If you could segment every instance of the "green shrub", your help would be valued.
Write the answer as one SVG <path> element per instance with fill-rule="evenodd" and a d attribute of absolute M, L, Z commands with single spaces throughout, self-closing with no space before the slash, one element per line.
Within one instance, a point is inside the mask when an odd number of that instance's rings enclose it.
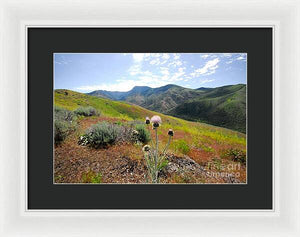
<path fill-rule="evenodd" d="M 121 143 L 133 143 L 137 141 L 136 133 L 134 131 L 131 127 L 125 126 L 120 126 L 120 124 L 116 123 L 118 124 L 114 124 L 119 126 L 119 130 L 118 135 L 116 142 Z"/>
<path fill-rule="evenodd" d="M 61 142 L 65 140 L 65 139 L 70 133 L 76 129 L 76 125 L 77 125 L 76 121 L 76 117 L 75 117 L 73 112 L 59 107 L 55 107 L 54 110 L 54 141 L 56 145 L 61 143 Z"/>
<path fill-rule="evenodd" d="M 136 136 L 138 141 L 139 141 L 145 144 L 146 143 L 150 141 L 150 135 L 149 131 L 145 128 L 145 125 L 141 124 L 139 124 L 135 126 L 135 130 L 138 132 Z"/>
<path fill-rule="evenodd" d="M 150 140 L 149 132 L 142 129 L 138 128 L 138 130 L 134 130 L 133 128 L 126 126 L 121 126 L 117 123 L 102 122 L 91 126 L 84 134 L 79 137 L 78 144 L 83 146 L 88 145 L 97 148 L 103 148 L 116 143 L 134 143 L 138 141 L 145 142 Z"/>
<path fill-rule="evenodd" d="M 98 116 L 100 115 L 99 111 L 98 111 L 94 108 L 90 106 L 86 107 L 81 107 L 77 108 L 74 112 L 76 115 L 85 116 Z"/>
<path fill-rule="evenodd" d="M 173 145 L 172 145 L 175 150 L 181 152 L 183 154 L 187 154 L 190 150 L 190 148 L 188 144 L 185 140 L 181 139 L 177 140 L 176 139 L 173 143 Z"/>
<path fill-rule="evenodd" d="M 95 148 L 104 148 L 108 146 L 109 145 L 115 144 L 116 141 L 120 132 L 120 128 L 118 125 L 107 123 L 109 122 L 101 122 L 91 126 L 86 132 L 85 136 L 87 140 L 89 145 Z"/>
<path fill-rule="evenodd" d="M 77 120 L 76 119 L 75 114 L 73 112 L 63 108 L 56 106 L 54 108 L 54 120 L 69 121 L 69 122 Z"/>

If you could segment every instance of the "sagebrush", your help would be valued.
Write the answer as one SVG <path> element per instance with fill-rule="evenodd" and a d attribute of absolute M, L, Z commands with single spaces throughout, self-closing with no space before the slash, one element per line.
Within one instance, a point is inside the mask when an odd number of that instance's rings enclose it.
<path fill-rule="evenodd" d="M 142 143 L 145 144 L 149 142 L 150 140 L 150 132 L 146 129 L 144 124 L 140 124 L 136 125 L 135 129 L 137 132 L 137 140 Z"/>
<path fill-rule="evenodd" d="M 54 141 L 56 145 L 60 144 L 63 140 L 64 141 L 69 134 L 76 129 L 77 125 L 76 121 L 76 117 L 73 112 L 66 109 L 55 106 L 54 111 Z"/>
<path fill-rule="evenodd" d="M 87 143 L 91 146 L 95 148 L 104 148 L 115 143 L 121 130 L 119 125 L 113 124 L 106 122 L 101 122 L 91 126 L 86 132 L 85 137 L 87 139 Z"/>
<path fill-rule="evenodd" d="M 86 116 L 99 116 L 100 114 L 100 112 L 93 107 L 91 106 L 84 107 L 82 106 L 78 108 L 73 112 L 77 115 L 84 116 L 88 117 Z"/>

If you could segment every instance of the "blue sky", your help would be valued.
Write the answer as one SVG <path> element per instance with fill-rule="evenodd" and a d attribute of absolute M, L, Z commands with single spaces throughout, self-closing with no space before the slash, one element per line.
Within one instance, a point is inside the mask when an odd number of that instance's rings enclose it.
<path fill-rule="evenodd" d="M 154 88 L 170 84 L 174 84 L 189 88 L 210 87 L 215 87 L 242 83 L 246 85 L 247 77 L 247 53 L 146 53 L 92 53 L 88 54 L 84 53 L 54 53 L 54 89 L 68 89 L 80 92 L 90 92 L 96 90 L 127 91 L 131 89 L 135 86 L 149 86 Z"/>

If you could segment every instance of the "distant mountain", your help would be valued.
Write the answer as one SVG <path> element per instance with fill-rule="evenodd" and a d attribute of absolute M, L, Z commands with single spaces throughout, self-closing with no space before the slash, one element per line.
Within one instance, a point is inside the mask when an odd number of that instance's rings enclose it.
<path fill-rule="evenodd" d="M 111 99 L 114 100 L 126 100 L 127 97 L 134 94 L 138 94 L 143 93 L 147 91 L 152 88 L 145 86 L 135 86 L 132 90 L 125 92 L 113 91 L 101 90 L 97 90 L 86 94 L 93 96 L 94 96 Z"/>
<path fill-rule="evenodd" d="M 211 88 L 202 87 L 195 89 L 197 90 L 204 91 L 208 91 L 213 89 L 215 88 Z"/>
<path fill-rule="evenodd" d="M 246 133 L 246 85 L 241 84 L 239 85 L 227 86 L 223 87 L 215 88 L 206 92 L 202 96 L 186 101 L 167 112 L 167 114 L 190 120 L 205 122 L 211 124 L 236 130 L 241 132 Z"/>
<path fill-rule="evenodd" d="M 99 90 L 87 94 L 89 95 L 116 100 L 127 101 L 127 102 L 141 106 L 147 109 L 194 121 L 199 121 L 240 131 L 246 133 L 246 85 L 242 84 L 226 86 L 215 88 L 207 88 L 203 87 L 196 89 L 190 89 L 175 85 L 170 84 L 159 88 L 152 88 L 145 86 L 137 86 L 127 92 L 122 92 Z"/>
<path fill-rule="evenodd" d="M 157 88 L 152 88 L 144 86 L 136 86 L 131 90 L 127 92 L 122 92 L 106 91 L 102 90 L 94 91 L 87 94 L 90 95 L 99 97 L 108 98 L 114 100 L 120 100 L 125 101 L 142 106 L 143 107 L 160 112 L 165 112 L 171 109 L 189 99 L 195 98 L 203 93 L 203 91 L 185 88 L 180 86 L 170 84 L 168 85 Z"/>

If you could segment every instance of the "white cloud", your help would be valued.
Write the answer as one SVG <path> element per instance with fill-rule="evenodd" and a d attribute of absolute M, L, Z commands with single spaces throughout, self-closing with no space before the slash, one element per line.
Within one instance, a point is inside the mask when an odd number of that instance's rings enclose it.
<path fill-rule="evenodd" d="M 171 62 L 167 65 L 170 66 L 175 66 L 173 67 L 181 66 L 183 63 L 179 60 Z"/>
<path fill-rule="evenodd" d="M 216 58 L 206 62 L 206 64 L 202 67 L 194 70 L 194 72 L 190 73 L 190 76 L 195 77 L 199 77 L 201 75 L 210 75 L 215 73 L 217 68 L 218 68 L 219 58 Z"/>
<path fill-rule="evenodd" d="M 174 60 L 179 60 L 180 58 L 180 54 L 176 54 L 175 52 L 174 56 Z"/>
<path fill-rule="evenodd" d="M 209 57 L 211 55 L 207 54 L 203 54 L 205 55 L 201 55 L 201 58 L 205 59 Z"/>
<path fill-rule="evenodd" d="M 151 57 L 160 57 L 163 55 L 160 53 L 149 53 L 148 55 Z"/>
<path fill-rule="evenodd" d="M 164 60 L 168 60 L 170 58 L 169 54 L 165 53 L 162 55 L 162 57 Z"/>
<path fill-rule="evenodd" d="M 185 69 L 187 68 L 183 67 L 182 68 L 178 68 L 178 71 L 172 74 L 170 78 L 169 77 L 169 82 L 172 83 L 177 81 L 181 81 L 185 79 Z"/>
<path fill-rule="evenodd" d="M 110 83 L 112 84 L 107 83 L 103 83 L 98 85 L 87 86 L 83 86 L 73 89 L 84 93 L 88 92 L 91 92 L 97 90 L 118 91 L 127 91 L 131 90 L 134 86 L 142 86 L 159 87 L 165 85 L 165 82 L 161 81 L 158 77 L 152 76 L 142 75 L 141 77 L 140 75 L 138 80 L 132 80 L 120 79 L 115 83 Z"/>
<path fill-rule="evenodd" d="M 226 64 L 230 64 L 236 61 L 246 61 L 246 54 L 244 53 L 240 53 L 242 54 L 237 54 L 233 55 L 236 57 L 233 57 L 232 54 L 229 61 L 226 61 Z"/>
<path fill-rule="evenodd" d="M 222 56 L 228 58 L 232 57 L 232 54 L 230 53 L 225 53 L 223 54 L 222 55 Z"/>
<path fill-rule="evenodd" d="M 155 53 L 137 53 L 133 54 L 129 54 L 133 59 L 133 63 L 125 75 L 121 78 L 111 82 L 106 82 L 101 84 L 89 86 L 82 86 L 74 89 L 83 92 L 90 92 L 96 90 L 123 91 L 129 91 L 135 86 L 149 86 L 153 88 L 163 86 L 167 84 L 182 83 L 187 83 L 186 85 L 192 82 L 193 78 L 197 77 L 210 75 L 216 72 L 220 59 L 218 58 L 209 57 L 209 60 L 202 67 L 198 68 L 194 67 L 194 65 L 189 66 L 181 58 L 179 54 Z M 215 79 L 203 79 L 198 82 L 204 84 L 212 81 Z"/>
<path fill-rule="evenodd" d="M 158 58 L 156 58 L 150 61 L 151 66 L 152 65 L 159 65 L 160 63 L 160 59 Z"/>
<path fill-rule="evenodd" d="M 162 65 L 166 64 L 169 60 L 170 59 L 170 55 L 166 53 L 161 54 L 159 53 L 150 53 L 149 56 L 148 60 L 145 61 L 150 61 L 150 64 L 153 65 Z"/>
<path fill-rule="evenodd" d="M 133 76 L 141 73 L 141 65 L 139 64 L 134 64 L 134 65 L 130 67 L 128 71 L 130 75 L 132 75 Z"/>
<path fill-rule="evenodd" d="M 200 85 L 205 84 L 216 80 L 212 79 L 203 79 L 205 80 L 201 80 L 200 83 L 199 81 Z"/>
<path fill-rule="evenodd" d="M 173 58 L 171 60 L 171 57 L 169 53 L 133 53 L 132 55 L 134 63 L 137 64 L 141 64 L 144 62 L 148 63 L 151 65 L 157 66 L 167 64 L 165 63 L 170 63 L 167 65 L 171 66 L 172 65 L 176 67 L 177 66 L 181 66 L 182 64 L 182 62 L 180 60 L 180 55 L 178 54 L 173 54 Z"/>
<path fill-rule="evenodd" d="M 237 60 L 244 60 L 245 58 L 241 56 L 237 58 L 235 59 Z"/>
<path fill-rule="evenodd" d="M 142 62 L 144 57 L 144 53 L 133 53 L 132 55 L 134 62 L 138 62 L 136 63 Z"/>
<path fill-rule="evenodd" d="M 164 75 L 169 75 L 170 74 L 169 69 L 168 67 L 160 67 L 160 72 Z"/>
<path fill-rule="evenodd" d="M 97 85 L 87 86 L 82 86 L 74 89 L 82 92 L 91 92 L 96 90 L 100 90 L 117 91 L 127 91 L 131 89 L 135 84 L 135 82 L 133 81 L 128 80 L 120 82 L 111 84 L 105 83 Z"/>
<path fill-rule="evenodd" d="M 182 68 L 178 68 L 178 72 L 185 72 L 183 71 L 187 68 L 183 67 Z"/>

